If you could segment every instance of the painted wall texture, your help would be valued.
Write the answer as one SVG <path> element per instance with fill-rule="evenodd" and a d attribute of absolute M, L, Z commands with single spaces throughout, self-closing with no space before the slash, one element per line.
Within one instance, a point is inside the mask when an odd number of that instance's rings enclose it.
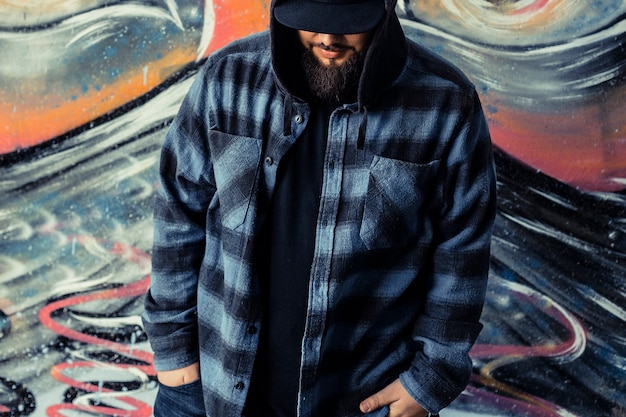
<path fill-rule="evenodd" d="M 160 145 L 166 130 L 204 57 L 230 40 L 267 28 L 267 0 L 84 0 L 0 1 L 0 416 L 150 416 L 155 387 L 151 355 L 139 317 L 149 278 L 153 195 L 159 186 L 156 172 Z M 401 0 L 397 9 L 409 37 L 443 55 L 463 69 L 476 85 L 487 113 L 496 150 L 499 185 L 499 209 L 493 241 L 489 290 L 482 320 L 485 327 L 472 353 L 475 368 L 471 384 L 442 416 L 626 416 L 626 0 Z"/>

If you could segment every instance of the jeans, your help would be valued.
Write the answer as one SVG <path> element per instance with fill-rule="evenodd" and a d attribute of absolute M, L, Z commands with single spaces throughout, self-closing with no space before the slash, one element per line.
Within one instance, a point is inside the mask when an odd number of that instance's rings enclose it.
<path fill-rule="evenodd" d="M 166 386 L 159 383 L 159 387 L 154 406 L 153 417 L 206 417 L 204 405 L 201 381 L 198 380 L 191 383 L 175 387 Z M 385 406 L 373 412 L 362 415 L 369 417 L 383 417 L 388 415 L 389 411 L 389 407 Z M 438 417 L 438 415 L 429 414 L 429 416 Z"/>
<path fill-rule="evenodd" d="M 154 405 L 154 409 L 153 413 L 154 417 L 206 417 L 204 405 L 201 381 L 199 380 L 190 383 L 175 387 L 166 386 L 159 383 L 159 387 Z"/>

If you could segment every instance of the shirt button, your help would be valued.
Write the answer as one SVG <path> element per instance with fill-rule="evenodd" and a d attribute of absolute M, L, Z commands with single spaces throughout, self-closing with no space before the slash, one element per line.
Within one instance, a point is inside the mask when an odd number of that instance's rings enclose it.
<path fill-rule="evenodd" d="M 296 115 L 295 117 L 295 121 L 297 124 L 301 124 L 304 120 L 303 116 L 301 115 Z"/>
<path fill-rule="evenodd" d="M 237 382 L 234 387 L 237 390 L 243 390 L 245 386 L 245 384 L 244 383 L 240 381 L 241 382 Z"/>
<path fill-rule="evenodd" d="M 274 162 L 272 158 L 270 157 L 266 157 L 265 160 L 266 165 L 271 166 L 273 163 Z"/>
<path fill-rule="evenodd" d="M 255 334 L 257 331 L 257 327 L 255 325 L 251 325 L 247 328 L 247 332 L 250 334 Z"/>

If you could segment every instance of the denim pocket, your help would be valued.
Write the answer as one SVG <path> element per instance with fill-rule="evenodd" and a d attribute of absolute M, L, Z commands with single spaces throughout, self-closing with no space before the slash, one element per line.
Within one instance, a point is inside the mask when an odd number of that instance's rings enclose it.
<path fill-rule="evenodd" d="M 384 406 L 380 408 L 371 412 L 364 414 L 362 414 L 362 416 L 367 417 L 384 417 L 388 416 L 390 410 L 389 406 Z"/>
<path fill-rule="evenodd" d="M 203 396 L 202 385 L 200 379 L 190 383 L 174 387 L 164 385 L 160 383 L 154 406 L 154 417 L 170 417 L 174 416 L 181 417 L 206 417 Z"/>

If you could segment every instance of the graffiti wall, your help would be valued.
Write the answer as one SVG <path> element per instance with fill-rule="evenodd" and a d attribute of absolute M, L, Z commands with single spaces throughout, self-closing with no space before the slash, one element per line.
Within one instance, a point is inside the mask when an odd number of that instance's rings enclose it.
<path fill-rule="evenodd" d="M 35 1 L 0 0 L 0 283 L 0 416 L 56 416 L 95 415 L 150 416 L 155 387 L 151 353 L 139 319 L 150 274 L 151 218 L 154 193 L 159 186 L 156 172 L 160 145 L 166 130 L 204 57 L 231 40 L 266 28 L 268 19 L 267 0 Z M 488 117 L 497 154 L 499 209 L 493 241 L 489 289 L 482 320 L 485 326 L 472 353 L 475 366 L 470 386 L 441 416 L 508 416 L 553 417 L 626 416 L 626 40 L 626 2 L 622 0 L 402 0 L 397 7 L 408 37 L 434 50 L 462 68 L 477 86 Z"/>

